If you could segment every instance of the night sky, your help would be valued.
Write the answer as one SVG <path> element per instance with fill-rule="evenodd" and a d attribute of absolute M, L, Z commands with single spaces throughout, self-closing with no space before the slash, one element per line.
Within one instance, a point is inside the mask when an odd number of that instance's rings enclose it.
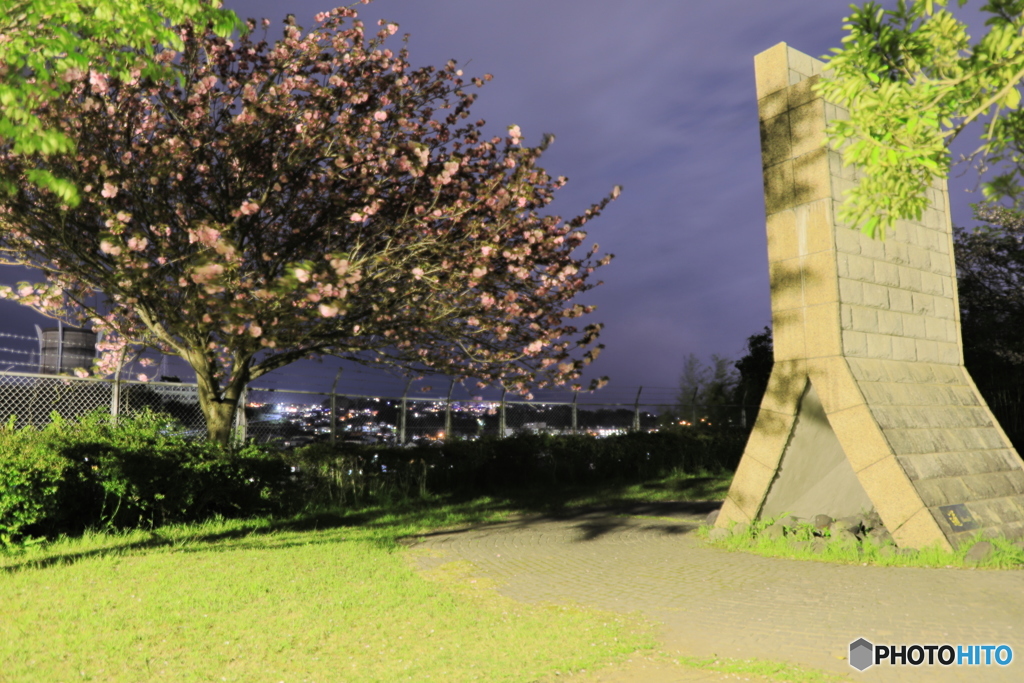
<path fill-rule="evenodd" d="M 468 76 L 495 75 L 479 93 L 471 117 L 487 119 L 486 134 L 501 135 L 511 123 L 521 126 L 525 144 L 538 144 L 543 133 L 554 133 L 557 139 L 539 163 L 553 176 L 566 175 L 570 181 L 548 209 L 566 218 L 576 215 L 620 184 L 624 192 L 598 219 L 588 224 L 589 240 L 617 257 L 598 273 L 605 283 L 580 299 L 598 306 L 588 320 L 606 323 L 601 339 L 607 348 L 585 377 L 608 375 L 612 383 L 599 393 L 609 400 L 631 399 L 641 384 L 648 399 L 672 396 L 686 355 L 742 357 L 746 338 L 771 323 L 753 56 L 782 41 L 818 59 L 841 44 L 843 18 L 851 12 L 847 2 L 828 0 L 716 0 L 712 2 L 669 0 L 427 0 L 379 0 L 357 9 L 370 29 L 381 18 L 400 24 L 392 49 L 407 32 L 413 67 L 456 60 Z M 299 25 L 311 30 L 315 13 L 333 8 L 329 0 L 228 1 L 224 4 L 242 17 L 271 18 L 270 41 L 280 37 L 279 21 L 293 12 Z M 338 362 L 327 358 L 321 366 L 308 360 L 255 381 L 256 385 L 321 390 L 330 387 Z M 969 202 L 980 201 L 975 170 L 955 166 L 950 182 L 953 224 L 974 226 Z M 0 333 L 34 335 L 33 323 L 54 324 L 12 302 L 0 301 Z M 338 387 L 356 393 L 400 390 L 402 382 L 348 367 Z M 987 30 L 975 2 L 960 10 L 951 1 L 953 15 L 966 22 L 975 41 Z M 974 125 L 953 144 L 954 158 L 979 146 Z M 32 277 L 20 269 L 0 266 L 0 280 L 8 284 Z M 30 349 L 33 342 L 0 337 L 0 347 Z M 168 362 L 169 373 L 187 379 L 186 365 L 176 359 Z M 0 362 L 26 358 L 0 350 Z M 446 380 L 433 380 L 434 393 L 448 388 Z"/>

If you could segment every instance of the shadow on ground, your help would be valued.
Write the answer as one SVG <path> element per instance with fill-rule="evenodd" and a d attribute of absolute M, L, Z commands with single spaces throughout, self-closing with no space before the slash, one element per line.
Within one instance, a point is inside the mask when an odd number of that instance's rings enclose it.
<path fill-rule="evenodd" d="M 289 519 L 237 521 L 231 529 L 204 533 L 201 526 L 183 536 L 157 529 L 150 532 L 148 538 L 118 541 L 115 535 L 102 548 L 30 557 L 20 561 L 17 555 L 0 556 L 0 571 L 7 573 L 72 564 L 91 558 L 166 549 L 182 552 L 220 552 L 252 547 L 270 550 L 317 542 L 342 542 L 346 537 L 333 532 L 319 539 L 275 537 L 288 533 L 343 531 L 347 529 L 371 530 L 371 541 L 387 547 L 414 545 L 418 540 L 442 534 L 455 534 L 490 528 L 522 528 L 555 520 L 578 520 L 579 542 L 594 540 L 624 527 L 629 517 L 658 517 L 645 527 L 667 534 L 683 534 L 696 529 L 707 514 L 721 506 L 721 500 L 699 499 L 724 496 L 731 474 L 639 484 L 540 488 L 479 495 L 470 494 L 437 496 L 428 501 L 413 500 L 355 510 L 329 510 L 307 513 Z M 644 500 L 648 498 L 672 498 L 676 500 Z"/>

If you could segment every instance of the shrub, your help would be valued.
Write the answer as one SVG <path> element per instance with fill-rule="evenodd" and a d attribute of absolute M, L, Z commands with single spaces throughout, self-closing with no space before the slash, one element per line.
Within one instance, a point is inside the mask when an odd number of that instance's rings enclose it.
<path fill-rule="evenodd" d="M 439 445 L 421 445 L 409 448 L 359 446 L 351 444 L 315 444 L 295 450 L 285 458 L 302 473 L 306 500 L 314 504 L 342 504 L 372 500 L 383 502 L 405 499 L 430 493 L 489 492 L 546 485 L 584 484 L 612 481 L 640 481 L 667 475 L 672 472 L 731 471 L 738 465 L 746 439 L 746 434 L 697 430 L 679 430 L 654 433 L 633 433 L 601 439 L 588 436 L 556 436 L 525 433 L 504 439 L 488 438 L 477 441 L 453 441 Z"/>
<path fill-rule="evenodd" d="M 50 536 L 79 533 L 86 528 L 104 526 L 122 528 L 199 521 L 214 515 L 237 517 L 288 511 L 295 503 L 293 476 L 279 456 L 250 445 L 233 452 L 206 441 L 188 441 L 175 433 L 175 423 L 171 417 L 145 410 L 114 425 L 103 411 L 92 412 L 76 423 L 65 422 L 54 412 L 50 424 L 41 431 L 29 426 L 15 431 L 13 415 L 0 433 L 0 542 L 9 545 L 26 536 Z"/>
<path fill-rule="evenodd" d="M 62 484 L 69 474 L 71 463 L 63 458 L 52 442 L 39 438 L 38 433 L 31 429 L 14 430 L 16 416 L 12 415 L 0 431 L 0 508 L 0 545 L 8 546 L 18 540 L 24 529 L 52 516 L 57 512 Z"/>

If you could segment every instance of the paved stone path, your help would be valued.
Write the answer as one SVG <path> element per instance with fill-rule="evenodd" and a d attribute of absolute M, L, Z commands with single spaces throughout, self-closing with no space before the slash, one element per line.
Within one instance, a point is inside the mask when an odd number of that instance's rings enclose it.
<path fill-rule="evenodd" d="M 683 656 L 753 658 L 787 662 L 867 681 L 1023 681 L 1024 673 L 1024 571 L 1006 571 L 855 566 L 770 558 L 703 547 L 692 532 L 716 503 L 662 503 L 615 510 L 580 510 L 560 516 L 536 516 L 420 537 L 414 545 L 434 552 L 417 560 L 423 569 L 454 560 L 470 560 L 481 575 L 496 580 L 503 595 L 527 602 L 570 602 L 621 612 L 640 611 L 660 626 L 663 650 Z M 845 661 L 849 643 L 860 636 L 874 643 L 913 644 L 1007 644 L 1014 648 L 1014 662 L 1006 667 L 875 666 L 860 674 Z M 614 671 L 598 681 L 685 681 L 736 680 L 735 676 L 669 670 L 650 662 L 651 671 Z"/>

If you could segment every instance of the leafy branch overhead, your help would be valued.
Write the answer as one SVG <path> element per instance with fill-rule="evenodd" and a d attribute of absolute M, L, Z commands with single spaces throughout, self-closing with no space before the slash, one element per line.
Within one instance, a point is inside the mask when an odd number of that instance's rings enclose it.
<path fill-rule="evenodd" d="M 15 154 L 49 154 L 74 152 L 74 140 L 55 127 L 46 125 L 35 113 L 36 108 L 68 95 L 75 75 L 91 68 L 122 80 L 128 79 L 133 69 L 140 69 L 141 76 L 167 79 L 176 77 L 177 71 L 152 59 L 153 45 L 162 44 L 180 50 L 183 46 L 180 35 L 171 27 L 187 20 L 210 27 L 219 36 L 229 36 L 234 29 L 244 29 L 233 12 L 218 9 L 220 3 L 201 0 L 15 0 L 4 3 L 0 22 L 0 139 L 12 143 Z M 78 189 L 66 178 L 53 174 L 49 169 L 39 168 L 28 174 L 26 180 L 49 190 L 73 207 L 79 202 Z M 14 186 L 6 179 L 0 189 L 13 192 Z"/>
<path fill-rule="evenodd" d="M 468 112 L 476 96 L 467 90 L 492 78 L 465 78 L 455 62 L 413 70 L 405 47 L 394 53 L 386 44 L 399 27 L 386 21 L 369 37 L 353 9 L 340 8 L 317 15 L 318 28 L 306 34 L 290 20 L 278 42 L 254 41 L 248 33 L 234 42 L 189 24 L 179 27 L 182 50 L 163 49 L 155 59 L 178 70 L 181 80 L 154 80 L 135 70 L 122 79 L 97 71 L 68 71 L 71 96 L 37 108 L 33 115 L 74 142 L 73 151 L 27 154 L 0 147 L 0 175 L 19 189 L 0 205 L 0 253 L 11 263 L 39 268 L 48 283 L 0 289 L 0 293 L 56 318 L 71 311 L 109 334 L 99 371 L 112 372 L 121 351 L 132 344 L 183 357 L 195 369 L 211 435 L 220 439 L 247 382 L 297 360 L 327 355 L 501 383 L 516 391 L 575 381 L 598 353 L 599 323 L 577 327 L 574 320 L 594 309 L 573 300 L 596 285 L 589 277 L 612 256 L 596 257 L 597 245 L 574 257 L 587 235 L 581 228 L 618 195 L 618 188 L 573 220 L 540 214 L 567 179 L 550 177 L 536 163 L 551 140 L 525 147 L 519 126 L 509 126 L 505 136 L 485 137 Z M 82 201 L 74 210 L 62 197 L 23 180 L 37 168 L 68 179 L 81 189 Z M 96 291 L 106 296 L 109 312 L 88 304 Z"/>
<path fill-rule="evenodd" d="M 944 8 L 947 0 L 899 0 L 896 10 L 884 10 L 872 1 L 855 10 L 843 27 L 850 32 L 843 39 L 844 47 L 825 59 L 829 70 L 814 88 L 829 101 L 849 110 L 849 119 L 831 122 L 826 132 L 833 145 L 842 151 L 845 165 L 855 165 L 864 173 L 857 187 L 851 189 L 837 217 L 871 235 L 883 235 L 899 219 L 920 219 L 928 203 L 925 193 L 935 178 L 945 178 L 950 170 L 949 144 L 972 122 L 987 117 L 982 144 L 967 160 L 983 154 L 979 172 L 984 173 L 990 165 L 1010 160 L 1015 167 L 982 185 L 985 199 L 1019 198 L 1022 155 L 1017 143 L 1024 138 L 1024 116 L 1019 108 L 1021 97 L 1018 87 L 1024 76 L 1024 0 L 991 0 L 981 9 L 992 14 L 985 23 L 991 30 L 973 46 L 963 24 Z"/>

